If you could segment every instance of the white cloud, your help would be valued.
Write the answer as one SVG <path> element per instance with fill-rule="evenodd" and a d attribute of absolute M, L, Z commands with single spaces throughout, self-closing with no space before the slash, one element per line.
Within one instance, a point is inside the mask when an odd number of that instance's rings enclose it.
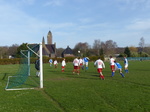
<path fill-rule="evenodd" d="M 128 9 L 135 10 L 146 10 L 150 8 L 150 1 L 148 0 L 116 0 L 119 4 L 121 9 L 125 9 L 130 10 Z"/>
<path fill-rule="evenodd" d="M 52 23 L 51 26 L 55 29 L 64 29 L 68 28 L 68 30 L 71 26 L 72 27 L 76 25 L 73 23 L 67 22 L 63 22 L 65 23 L 54 23 L 56 24 Z"/>
<path fill-rule="evenodd" d="M 34 4 L 36 1 L 39 1 L 37 0 L 22 0 L 23 1 L 19 1 L 30 5 Z"/>
<path fill-rule="evenodd" d="M 59 6 L 63 5 L 63 0 L 49 0 L 51 1 L 47 1 L 44 5 L 45 6 Z"/>
<path fill-rule="evenodd" d="M 92 18 L 81 18 L 78 20 L 82 23 L 89 23 L 93 21 Z"/>
<path fill-rule="evenodd" d="M 150 29 L 150 19 L 144 19 L 140 20 L 136 20 L 134 21 L 129 25 L 127 27 L 128 30 L 137 30 L 141 31 Z"/>

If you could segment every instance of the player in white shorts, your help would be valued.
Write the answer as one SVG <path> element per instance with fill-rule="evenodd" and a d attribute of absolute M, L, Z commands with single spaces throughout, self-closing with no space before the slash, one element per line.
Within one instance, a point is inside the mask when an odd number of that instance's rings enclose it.
<path fill-rule="evenodd" d="M 125 73 L 126 73 L 130 72 L 128 70 L 128 61 L 126 57 L 124 57 L 124 61 Z"/>

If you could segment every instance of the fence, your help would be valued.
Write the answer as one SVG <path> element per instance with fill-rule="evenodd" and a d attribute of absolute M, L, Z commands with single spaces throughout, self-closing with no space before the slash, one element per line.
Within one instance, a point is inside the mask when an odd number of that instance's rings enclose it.
<path fill-rule="evenodd" d="M 138 61 L 149 60 L 150 60 L 150 57 L 127 57 L 128 60 Z M 117 57 L 116 59 L 119 61 L 124 60 L 124 58 L 122 57 Z"/>

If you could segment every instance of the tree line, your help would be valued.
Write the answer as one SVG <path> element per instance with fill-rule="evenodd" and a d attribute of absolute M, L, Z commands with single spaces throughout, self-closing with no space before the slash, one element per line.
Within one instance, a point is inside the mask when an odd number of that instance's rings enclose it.
<path fill-rule="evenodd" d="M 150 46 L 145 46 L 145 41 L 143 37 L 141 37 L 139 42 L 139 46 L 138 47 L 132 46 L 127 46 L 123 48 L 124 47 L 118 47 L 117 43 L 112 40 L 108 40 L 104 42 L 99 39 L 95 40 L 94 41 L 92 46 L 90 45 L 86 42 L 80 42 L 75 45 L 73 49 L 72 49 L 75 56 L 111 56 L 109 55 L 117 56 L 121 57 L 125 55 L 129 57 L 149 57 L 150 55 Z M 19 58 L 20 56 L 20 50 L 25 50 L 27 49 L 26 46 L 27 43 L 22 43 L 21 45 L 15 44 L 14 44 L 11 46 L 6 46 L 0 47 L 0 59 L 7 58 L 12 58 L 10 57 Z M 61 53 L 66 49 L 62 48 L 58 48 L 56 49 L 57 55 L 57 57 L 61 57 Z M 79 50 L 80 52 L 80 53 L 78 52 Z"/>

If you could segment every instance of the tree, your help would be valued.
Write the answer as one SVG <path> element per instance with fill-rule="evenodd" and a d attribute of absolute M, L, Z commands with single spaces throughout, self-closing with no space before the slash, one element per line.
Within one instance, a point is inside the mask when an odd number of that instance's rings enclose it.
<path fill-rule="evenodd" d="M 130 50 L 127 46 L 124 51 L 124 54 L 128 56 L 126 57 L 130 57 L 131 55 L 131 54 Z"/>
<path fill-rule="evenodd" d="M 150 45 L 147 44 L 145 48 L 144 46 L 144 52 L 148 53 L 150 56 Z"/>
<path fill-rule="evenodd" d="M 23 50 L 28 50 L 27 45 L 26 47 L 27 43 L 24 43 L 20 45 L 17 49 L 16 57 L 19 58 L 21 57 L 20 51 Z"/>
<path fill-rule="evenodd" d="M 15 57 L 15 56 L 17 52 L 17 48 L 20 46 L 16 44 L 13 44 L 13 45 L 9 47 L 8 51 L 8 55 L 10 55 L 14 57 Z"/>
<path fill-rule="evenodd" d="M 144 48 L 145 44 L 145 42 L 144 37 L 142 37 L 140 38 L 139 47 Z"/>
<path fill-rule="evenodd" d="M 76 44 L 73 50 L 74 54 L 77 55 L 78 55 L 78 51 L 82 52 L 81 53 L 81 56 L 88 56 L 89 54 L 90 45 L 86 42 L 84 43 L 80 42 Z"/>
<path fill-rule="evenodd" d="M 1 60 L 3 58 L 8 58 L 8 47 L 6 46 L 2 47 L 0 47 L 0 56 Z"/>
<path fill-rule="evenodd" d="M 137 47 L 132 46 L 128 48 L 131 50 L 129 51 L 133 52 L 137 52 L 138 51 Z"/>
<path fill-rule="evenodd" d="M 145 45 L 145 41 L 143 37 L 140 38 L 139 46 L 140 50 L 139 48 L 139 52 L 143 52 Z"/>
<path fill-rule="evenodd" d="M 93 47 L 93 51 L 94 49 L 95 53 L 97 56 L 100 55 L 101 44 L 100 40 L 94 40 Z"/>
<path fill-rule="evenodd" d="M 104 52 L 102 48 L 100 50 L 100 55 L 103 56 L 104 54 Z"/>
<path fill-rule="evenodd" d="M 62 48 L 57 48 L 56 52 L 57 50 L 57 57 L 61 57 L 62 56 L 62 52 L 66 49 Z"/>
<path fill-rule="evenodd" d="M 103 41 L 101 44 L 103 51 L 104 49 L 104 54 L 109 55 L 115 54 L 116 53 L 117 43 L 115 42 L 112 41 L 114 40 L 108 40 L 104 43 Z"/>

